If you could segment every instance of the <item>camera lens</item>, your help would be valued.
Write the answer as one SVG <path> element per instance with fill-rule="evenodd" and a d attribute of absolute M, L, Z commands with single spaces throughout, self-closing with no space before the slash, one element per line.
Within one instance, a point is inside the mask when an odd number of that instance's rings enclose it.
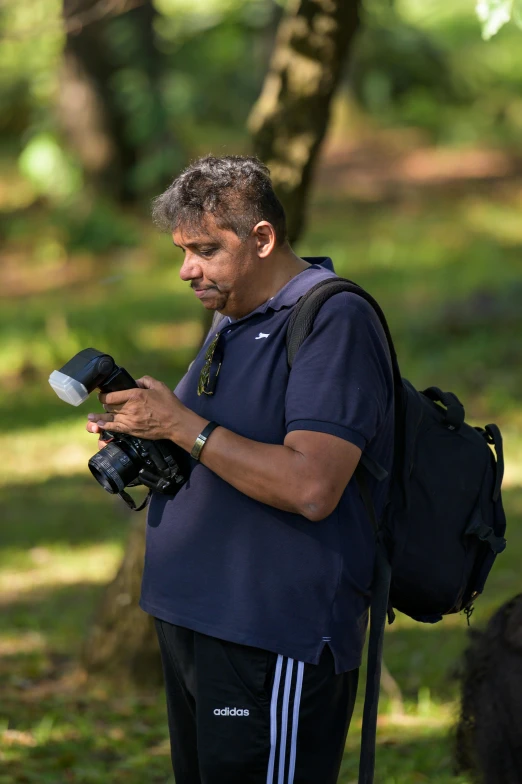
<path fill-rule="evenodd" d="M 123 446 L 112 441 L 103 448 L 88 461 L 88 466 L 95 479 L 99 482 L 106 491 L 112 494 L 120 493 L 131 482 L 137 478 L 140 468 L 138 461 L 132 459 L 132 451 L 129 447 L 130 454 L 121 447 Z"/>

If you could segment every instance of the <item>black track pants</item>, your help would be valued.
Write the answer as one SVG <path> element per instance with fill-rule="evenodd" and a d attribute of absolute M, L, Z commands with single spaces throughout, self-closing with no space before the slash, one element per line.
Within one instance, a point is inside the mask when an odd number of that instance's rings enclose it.
<path fill-rule="evenodd" d="M 358 670 L 335 676 L 333 658 L 329 648 L 325 647 L 319 665 L 310 665 L 260 649 L 220 640 L 156 619 L 156 627 L 161 651 L 165 682 L 173 768 L 177 784 L 336 784 L 357 689 Z"/>

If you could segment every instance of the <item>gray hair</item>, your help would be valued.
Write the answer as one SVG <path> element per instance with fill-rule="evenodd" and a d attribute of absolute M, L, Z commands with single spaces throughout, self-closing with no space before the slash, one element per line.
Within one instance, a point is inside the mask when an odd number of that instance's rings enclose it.
<path fill-rule="evenodd" d="M 152 217 L 155 224 L 162 231 L 171 233 L 181 226 L 195 228 L 200 226 L 206 214 L 212 214 L 219 228 L 233 230 L 241 240 L 245 240 L 258 222 L 265 220 L 273 224 L 278 245 L 285 244 L 287 237 L 285 212 L 273 189 L 268 168 L 257 157 L 239 156 L 206 156 L 195 161 L 182 172 L 162 194 L 152 201 Z"/>

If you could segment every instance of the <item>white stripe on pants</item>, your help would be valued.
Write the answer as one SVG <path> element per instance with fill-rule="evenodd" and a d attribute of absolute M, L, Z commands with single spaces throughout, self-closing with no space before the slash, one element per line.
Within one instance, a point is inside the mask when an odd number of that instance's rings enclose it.
<path fill-rule="evenodd" d="M 271 744 L 266 784 L 293 784 L 296 758 L 297 735 L 299 716 L 299 712 L 304 670 L 304 662 L 295 662 L 290 658 L 278 654 L 271 700 L 270 715 L 270 740 Z M 290 743 L 288 773 L 285 779 L 287 738 L 290 732 Z M 279 711 L 279 701 L 284 672 L 284 688 L 281 707 Z M 293 709 L 291 715 L 289 709 L 292 692 L 294 697 Z M 276 759 L 279 753 L 276 777 L 276 769 Z M 294 663 L 298 664 L 294 675 Z M 278 720 L 280 714 L 280 726 Z"/>

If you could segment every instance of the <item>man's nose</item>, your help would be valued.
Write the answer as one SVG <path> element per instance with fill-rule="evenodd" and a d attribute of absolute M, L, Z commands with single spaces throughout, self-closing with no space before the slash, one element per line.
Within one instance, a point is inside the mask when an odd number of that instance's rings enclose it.
<path fill-rule="evenodd" d="M 180 277 L 184 282 L 203 277 L 201 266 L 197 258 L 192 254 L 186 253 L 184 260 L 179 273 Z"/>

